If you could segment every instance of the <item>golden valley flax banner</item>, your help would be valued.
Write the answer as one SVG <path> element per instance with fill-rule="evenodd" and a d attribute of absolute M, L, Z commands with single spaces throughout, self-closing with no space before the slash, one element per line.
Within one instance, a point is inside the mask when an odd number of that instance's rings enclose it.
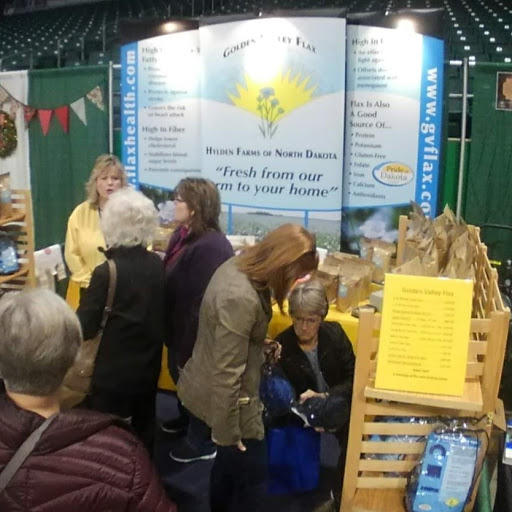
<path fill-rule="evenodd" d="M 345 66 L 345 20 L 338 18 L 294 18 L 266 18 L 199 27 L 202 66 L 201 89 L 201 152 L 202 174 L 217 183 L 228 215 L 228 231 L 235 233 L 260 235 L 285 221 L 301 222 L 317 233 L 319 247 L 339 248 L 342 192 Z"/>

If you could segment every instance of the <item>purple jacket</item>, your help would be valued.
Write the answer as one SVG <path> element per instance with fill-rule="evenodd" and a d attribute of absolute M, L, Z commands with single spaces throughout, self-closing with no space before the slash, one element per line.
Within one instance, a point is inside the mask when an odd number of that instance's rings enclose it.
<path fill-rule="evenodd" d="M 196 339 L 198 327 L 200 305 L 205 291 L 213 275 L 219 266 L 234 255 L 232 247 L 230 243 L 222 232 L 210 231 L 197 238 L 191 238 L 177 256 L 166 267 L 166 304 L 169 331 L 167 341 L 172 367 L 178 366 L 182 368 L 191 356 Z M 179 242 L 180 232 L 178 228 L 171 237 L 167 251 L 168 255 L 174 244 Z"/>

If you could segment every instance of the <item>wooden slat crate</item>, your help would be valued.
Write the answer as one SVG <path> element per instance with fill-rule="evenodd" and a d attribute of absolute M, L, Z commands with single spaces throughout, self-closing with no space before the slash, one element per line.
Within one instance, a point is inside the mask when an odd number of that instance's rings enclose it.
<path fill-rule="evenodd" d="M 11 191 L 12 205 L 12 215 L 7 218 L 0 219 L 0 230 L 7 232 L 12 238 L 16 244 L 21 268 L 18 272 L 10 275 L 0 276 L 0 288 L 3 292 L 23 289 L 27 286 L 34 287 L 35 283 L 34 260 L 34 242 L 33 221 L 31 195 L 29 190 L 16 189 Z"/>
<path fill-rule="evenodd" d="M 341 510 L 347 512 L 377 511 L 382 512 L 400 512 L 405 511 L 403 501 L 408 475 L 421 456 L 425 442 L 424 437 L 433 429 L 432 418 L 441 417 L 463 417 L 482 418 L 483 427 L 490 433 L 496 405 L 510 316 L 510 311 L 504 306 L 499 293 L 496 271 L 490 266 L 485 245 L 481 243 L 478 229 L 470 226 L 470 232 L 477 246 L 473 306 L 466 374 L 466 394 L 462 397 L 444 397 L 420 393 L 406 393 L 375 389 L 374 384 L 379 342 L 380 317 L 370 312 L 361 312 L 358 338 L 350 428 Z M 398 265 L 402 261 L 405 239 L 407 216 L 400 223 L 397 257 Z M 403 439 L 386 442 L 386 436 L 419 436 L 412 443 Z M 415 417 L 415 423 L 402 423 L 396 418 Z M 385 454 L 400 455 L 386 460 Z M 466 510 L 472 510 L 472 502 Z"/>

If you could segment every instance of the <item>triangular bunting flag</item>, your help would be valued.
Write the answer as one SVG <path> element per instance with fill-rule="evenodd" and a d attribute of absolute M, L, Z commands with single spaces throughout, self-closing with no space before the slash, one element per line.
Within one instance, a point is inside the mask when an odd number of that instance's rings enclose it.
<path fill-rule="evenodd" d="M 85 125 L 87 125 L 87 122 L 85 106 L 85 101 L 83 97 L 77 100 L 70 105 L 72 109 L 82 122 Z"/>
<path fill-rule="evenodd" d="M 66 105 L 55 109 L 55 114 L 61 125 L 65 133 L 68 133 L 69 129 L 69 106 Z"/>
<path fill-rule="evenodd" d="M 99 85 L 94 88 L 87 94 L 87 98 L 93 103 L 100 109 L 105 112 L 105 105 L 103 99 L 102 91 Z"/>
<path fill-rule="evenodd" d="M 28 126 L 36 113 L 36 109 L 33 108 L 25 105 L 24 107 L 23 105 L 24 113 L 25 126 L 28 127 Z"/>
<path fill-rule="evenodd" d="M 49 130 L 49 127 L 53 111 L 54 110 L 48 109 L 39 109 L 37 112 L 43 133 L 46 136 Z"/>

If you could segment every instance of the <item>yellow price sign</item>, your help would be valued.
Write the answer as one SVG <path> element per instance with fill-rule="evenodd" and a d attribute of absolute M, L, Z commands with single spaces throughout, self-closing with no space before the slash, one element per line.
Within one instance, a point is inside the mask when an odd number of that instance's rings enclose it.
<path fill-rule="evenodd" d="M 391 390 L 461 396 L 464 388 L 471 316 L 473 282 L 469 280 L 462 280 L 387 274 L 385 282 L 382 319 L 375 387 Z"/>

